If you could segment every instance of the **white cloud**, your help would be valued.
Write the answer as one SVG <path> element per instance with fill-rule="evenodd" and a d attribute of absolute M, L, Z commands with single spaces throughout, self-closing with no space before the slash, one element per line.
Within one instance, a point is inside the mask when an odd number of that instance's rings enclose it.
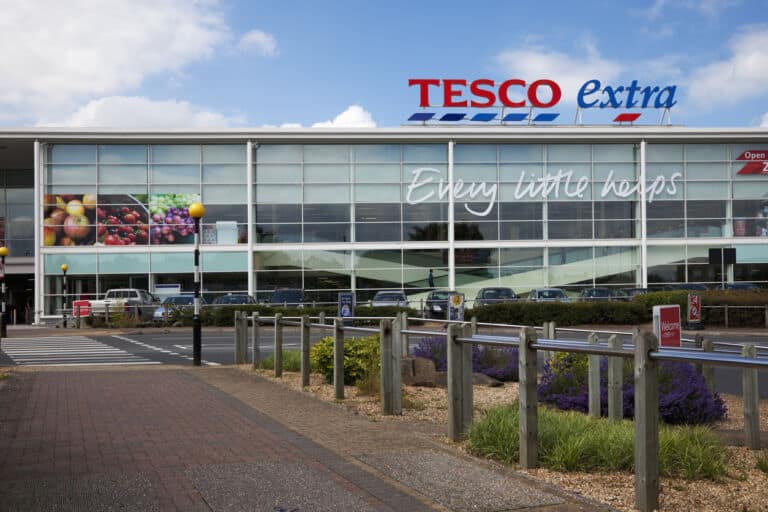
<path fill-rule="evenodd" d="M 39 117 L 43 112 L 56 115 L 71 111 L 86 99 L 139 87 L 147 76 L 167 72 L 179 72 L 186 64 L 211 56 L 216 47 L 230 36 L 217 0 L 133 0 L 129 2 L 95 2 L 91 0 L 38 0 L 34 2 L 21 2 L 14 0 L 0 0 L 0 75 L 3 79 L 0 95 L 0 108 L 16 112 L 19 118 Z"/>
<path fill-rule="evenodd" d="M 690 95 L 693 100 L 700 103 L 709 103 L 714 99 L 719 102 L 734 103 L 749 97 L 768 92 L 768 83 L 765 79 L 765 71 L 768 67 L 768 28 L 763 26 L 747 29 L 732 39 L 729 44 L 731 54 L 727 59 L 714 62 L 697 69 L 691 73 L 688 86 Z"/>
<path fill-rule="evenodd" d="M 348 128 L 348 127 L 365 128 L 369 128 L 376 127 L 376 123 L 373 119 L 370 113 L 358 105 L 351 105 L 343 112 L 338 115 L 331 121 L 326 121 L 313 124 L 313 127 Z"/>
<path fill-rule="evenodd" d="M 604 83 L 614 81 L 620 74 L 622 66 L 617 62 L 602 58 L 593 44 L 585 43 L 586 50 L 583 57 L 576 57 L 564 53 L 533 48 L 506 50 L 496 56 L 496 60 L 504 74 L 511 77 L 517 77 L 532 81 L 545 78 L 554 80 L 562 87 L 563 101 L 570 102 L 575 102 L 579 88 L 588 80 L 597 78 Z"/>
<path fill-rule="evenodd" d="M 251 30 L 242 36 L 237 46 L 242 50 L 254 50 L 261 55 L 267 57 L 272 57 L 278 55 L 277 42 L 273 35 L 259 30 Z"/>
<path fill-rule="evenodd" d="M 669 0 L 655 0 L 653 4 L 648 9 L 643 12 L 646 17 L 653 20 L 662 16 L 667 9 L 677 8 L 695 12 L 705 17 L 713 19 L 717 18 L 722 12 L 739 4 L 741 0 L 677 0 L 673 2 Z"/>
<path fill-rule="evenodd" d="M 760 125 L 762 127 L 768 127 L 768 112 L 767 112 L 763 115 L 762 120 L 762 121 Z"/>
<path fill-rule="evenodd" d="M 142 128 L 192 129 L 205 128 L 223 128 L 242 125 L 246 122 L 243 116 L 228 116 L 193 105 L 185 101 L 171 100 L 156 101 L 144 97 L 112 96 L 91 101 L 76 111 L 62 122 L 41 122 L 38 126 Z"/>

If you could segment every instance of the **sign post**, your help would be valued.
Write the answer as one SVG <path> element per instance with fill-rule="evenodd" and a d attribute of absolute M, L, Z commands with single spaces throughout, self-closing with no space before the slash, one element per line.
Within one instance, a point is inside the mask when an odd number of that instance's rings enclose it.
<path fill-rule="evenodd" d="M 350 292 L 340 292 L 338 295 L 338 316 L 344 320 L 345 325 L 352 321 L 346 320 L 349 318 L 354 317 L 354 307 L 355 305 L 354 294 Z"/>
<path fill-rule="evenodd" d="M 448 307 L 448 320 L 459 321 L 463 321 L 464 317 L 465 299 L 464 294 L 453 294 L 449 296 Z"/>
<path fill-rule="evenodd" d="M 681 348 L 681 328 L 680 305 L 662 305 L 653 307 L 653 330 L 660 342 L 660 346 L 664 347 Z"/>
<path fill-rule="evenodd" d="M 686 328 L 694 330 L 700 330 L 704 328 L 701 318 L 701 299 L 699 295 L 693 294 L 688 294 L 687 302 Z"/>

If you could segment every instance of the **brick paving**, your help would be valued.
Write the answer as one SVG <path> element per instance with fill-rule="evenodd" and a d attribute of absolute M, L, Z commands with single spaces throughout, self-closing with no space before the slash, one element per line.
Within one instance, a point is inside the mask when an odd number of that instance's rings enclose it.
<path fill-rule="evenodd" d="M 416 429 L 401 422 L 372 422 L 345 410 L 231 367 L 202 369 L 154 368 L 94 370 L 18 371 L 0 387 L 0 510 L 265 510 L 269 511 L 396 510 L 589 510 L 600 508 L 506 471 L 452 452 L 430 439 L 431 432 Z M 460 483 L 474 481 L 471 488 Z"/>

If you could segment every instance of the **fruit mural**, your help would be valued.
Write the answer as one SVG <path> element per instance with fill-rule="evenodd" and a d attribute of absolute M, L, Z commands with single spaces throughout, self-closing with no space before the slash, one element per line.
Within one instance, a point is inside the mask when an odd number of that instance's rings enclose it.
<path fill-rule="evenodd" d="M 96 196 L 91 194 L 52 194 L 44 196 L 43 242 L 45 246 L 67 246 L 90 245 L 94 244 L 96 231 Z"/>

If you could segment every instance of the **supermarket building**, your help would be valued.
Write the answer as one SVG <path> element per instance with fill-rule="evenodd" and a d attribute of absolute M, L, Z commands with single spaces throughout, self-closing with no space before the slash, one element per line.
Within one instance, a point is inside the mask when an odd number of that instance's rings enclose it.
<path fill-rule="evenodd" d="M 157 131 L 33 129 L 0 130 L 0 235 L 9 249 L 5 277 L 17 322 L 45 321 L 60 315 L 62 302 L 61 264 L 67 263 L 70 296 L 91 299 L 116 286 L 192 292 L 192 232 L 185 206 L 198 199 L 206 206 L 202 237 L 203 293 L 209 301 L 219 294 L 242 292 L 265 300 L 275 288 L 303 288 L 308 300 L 335 301 L 340 291 L 354 291 L 358 301 L 367 301 L 377 290 L 402 289 L 415 301 L 427 295 L 429 270 L 433 271 L 435 288 L 455 289 L 472 299 L 480 287 L 509 286 L 519 294 L 536 287 L 555 286 L 574 292 L 586 287 L 658 287 L 670 284 L 738 282 L 768 283 L 768 133 L 765 129 L 702 129 L 656 126 L 555 127 L 551 126 L 416 126 L 388 129 L 285 129 L 198 131 Z M 709 263 L 709 248 L 735 247 L 737 262 L 723 267 Z"/>

